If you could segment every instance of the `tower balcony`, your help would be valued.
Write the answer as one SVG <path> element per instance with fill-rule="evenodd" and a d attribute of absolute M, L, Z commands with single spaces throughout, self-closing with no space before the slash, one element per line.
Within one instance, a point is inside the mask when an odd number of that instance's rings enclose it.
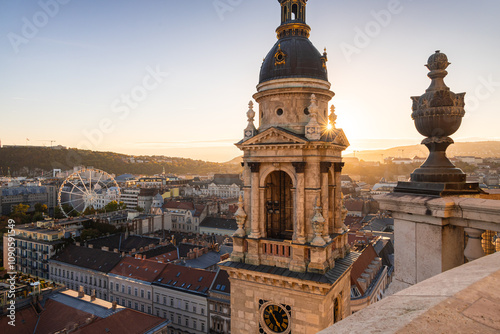
<path fill-rule="evenodd" d="M 303 273 L 307 272 L 324 274 L 335 267 L 335 261 L 344 258 L 348 252 L 347 233 L 335 234 L 331 236 L 331 241 L 322 246 L 315 246 L 308 243 L 305 244 L 295 243 L 291 240 L 266 239 L 264 238 L 256 239 L 245 237 L 233 237 L 233 252 L 231 256 L 231 261 L 249 264 L 258 266 L 260 265 L 288 269 L 292 271 Z"/>

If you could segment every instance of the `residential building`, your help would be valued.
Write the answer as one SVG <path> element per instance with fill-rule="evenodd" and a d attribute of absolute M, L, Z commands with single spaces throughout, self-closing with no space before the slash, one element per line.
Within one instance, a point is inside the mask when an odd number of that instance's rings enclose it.
<path fill-rule="evenodd" d="M 161 318 L 139 312 L 87 295 L 69 290 L 65 290 L 48 294 L 38 295 L 34 302 L 16 310 L 16 319 L 15 326 L 11 326 L 7 323 L 12 320 L 5 315 L 0 318 L 0 328 L 7 329 L 8 333 L 14 334 L 35 333 L 72 333 L 83 334 L 106 333 L 133 333 L 164 334 L 168 333 L 169 321 Z"/>
<path fill-rule="evenodd" d="M 171 320 L 170 334 L 177 334 L 184 333 L 203 334 L 209 331 L 208 304 L 207 299 L 209 290 L 217 273 L 198 269 L 184 267 L 172 264 L 168 264 L 153 283 L 154 297 L 154 315 L 162 317 Z"/>
<path fill-rule="evenodd" d="M 0 209 L 2 215 L 10 215 L 12 211 L 12 207 L 21 204 L 29 205 L 28 211 L 31 212 L 35 210 L 35 205 L 39 203 L 49 206 L 49 204 L 53 204 L 53 198 L 48 195 L 50 195 L 46 187 L 42 186 L 19 186 L 17 187 L 8 187 L 0 188 Z M 54 192 L 51 190 L 52 196 Z M 51 198 L 49 202 L 49 197 Z"/>
<path fill-rule="evenodd" d="M 109 287 L 110 301 L 115 301 L 120 305 L 142 312 L 149 314 L 153 314 L 153 291 L 152 284 L 166 266 L 166 264 L 145 259 L 145 256 L 125 257 L 109 272 Z"/>
<path fill-rule="evenodd" d="M 230 300 L 231 286 L 227 272 L 223 270 L 219 270 L 210 289 L 209 288 L 208 298 L 209 326 L 210 324 L 209 333 L 212 334 L 229 334 L 231 331 L 231 309 Z"/>
<path fill-rule="evenodd" d="M 353 265 L 351 273 L 351 312 L 355 313 L 365 307 L 381 300 L 387 287 L 389 282 L 387 272 L 388 268 L 382 265 L 382 259 L 378 257 L 372 245 L 370 243 L 358 256 Z"/>
<path fill-rule="evenodd" d="M 109 251 L 105 246 L 104 249 L 95 249 L 91 247 L 83 247 L 74 245 L 70 245 L 49 260 L 50 274 L 50 279 L 56 282 L 63 284 L 69 289 L 77 291 L 82 287 L 86 295 L 94 294 L 98 299 L 109 300 L 109 285 L 108 274 L 121 260 L 121 254 Z"/>
<path fill-rule="evenodd" d="M 122 188 L 121 192 L 121 196 L 120 200 L 127 206 L 127 209 L 136 209 L 138 206 L 138 197 L 140 192 L 140 188 Z"/>
<path fill-rule="evenodd" d="M 207 184 L 203 184 L 200 188 L 201 195 L 206 196 L 214 196 L 224 198 L 237 198 L 241 195 L 243 195 L 243 191 L 241 189 L 243 183 L 238 174 L 216 174 L 211 182 Z"/>
<path fill-rule="evenodd" d="M 200 204 L 195 204 L 192 202 L 168 201 L 164 203 L 163 208 L 165 212 L 169 212 L 171 216 L 172 226 L 172 231 L 183 232 L 199 233 L 199 226 L 201 222 L 207 215 L 207 206 Z"/>
<path fill-rule="evenodd" d="M 53 222 L 40 222 L 23 225 L 19 225 L 15 227 L 15 235 L 13 236 L 16 249 L 15 253 L 16 263 L 16 270 L 20 272 L 40 277 L 40 278 L 49 279 L 49 267 L 48 260 L 55 255 L 57 249 L 64 243 L 63 239 L 78 236 L 82 227 L 82 223 L 88 219 L 77 219 L 64 221 L 57 224 Z M 3 245 L 6 248 L 8 244 L 8 235 L 4 234 L 4 240 Z M 4 263 L 9 263 L 7 258 L 8 252 L 4 248 Z"/>

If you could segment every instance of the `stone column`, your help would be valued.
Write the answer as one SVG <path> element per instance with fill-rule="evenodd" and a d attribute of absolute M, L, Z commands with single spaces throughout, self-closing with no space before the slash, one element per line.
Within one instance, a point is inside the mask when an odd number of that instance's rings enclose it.
<path fill-rule="evenodd" d="M 321 196 L 322 214 L 325 221 L 323 236 L 324 239 L 327 243 L 331 241 L 330 234 L 334 232 L 330 229 L 329 202 L 329 191 L 328 174 L 332 164 L 331 162 L 320 162 L 321 182 Z"/>
<path fill-rule="evenodd" d="M 296 224 L 294 227 L 294 233 L 296 236 L 295 242 L 302 244 L 306 243 L 305 232 L 305 179 L 304 175 L 306 163 L 304 162 L 295 162 L 293 164 L 297 177 L 297 184 L 296 189 L 295 200 Z"/>
<path fill-rule="evenodd" d="M 334 193 L 334 205 L 333 203 L 334 209 L 333 208 L 334 216 L 334 223 L 335 233 L 341 233 L 343 232 L 342 228 L 344 224 L 341 217 L 342 200 L 341 195 L 342 197 L 341 186 L 341 175 L 344 163 L 334 163 L 334 181 L 335 186 Z"/>
<path fill-rule="evenodd" d="M 259 212 L 260 208 L 259 201 L 260 203 L 259 196 L 260 195 L 259 188 L 260 164 L 261 163 L 257 163 L 253 162 L 248 164 L 251 171 L 251 231 L 250 238 L 259 239 L 261 236 L 259 225 Z"/>
<path fill-rule="evenodd" d="M 242 163 L 243 171 L 243 191 L 244 195 L 243 197 L 244 203 L 244 207 L 248 216 L 247 218 L 247 222 L 251 222 L 252 217 L 251 208 L 251 173 L 250 168 L 248 164 Z M 251 232 L 251 223 L 247 223 L 245 226 L 245 231 L 248 236 Z"/>

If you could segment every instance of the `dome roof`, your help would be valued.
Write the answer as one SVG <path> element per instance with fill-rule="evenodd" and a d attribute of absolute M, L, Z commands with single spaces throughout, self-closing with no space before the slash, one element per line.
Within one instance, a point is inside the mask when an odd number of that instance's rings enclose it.
<path fill-rule="evenodd" d="M 289 37 L 281 38 L 273 47 L 265 58 L 261 68 L 260 75 L 259 84 L 271 80 L 287 78 L 307 78 L 318 79 L 328 81 L 327 69 L 325 65 L 326 61 L 326 55 L 321 55 L 308 38 L 303 36 L 291 36 Z"/>

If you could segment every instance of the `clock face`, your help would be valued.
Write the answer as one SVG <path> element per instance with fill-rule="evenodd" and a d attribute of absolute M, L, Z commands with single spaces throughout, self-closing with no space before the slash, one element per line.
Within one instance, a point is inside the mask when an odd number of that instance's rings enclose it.
<path fill-rule="evenodd" d="M 289 327 L 289 321 L 288 312 L 282 306 L 273 304 L 268 304 L 263 310 L 262 314 L 263 318 L 264 325 L 268 328 L 274 333 L 284 333 L 288 331 Z"/>

